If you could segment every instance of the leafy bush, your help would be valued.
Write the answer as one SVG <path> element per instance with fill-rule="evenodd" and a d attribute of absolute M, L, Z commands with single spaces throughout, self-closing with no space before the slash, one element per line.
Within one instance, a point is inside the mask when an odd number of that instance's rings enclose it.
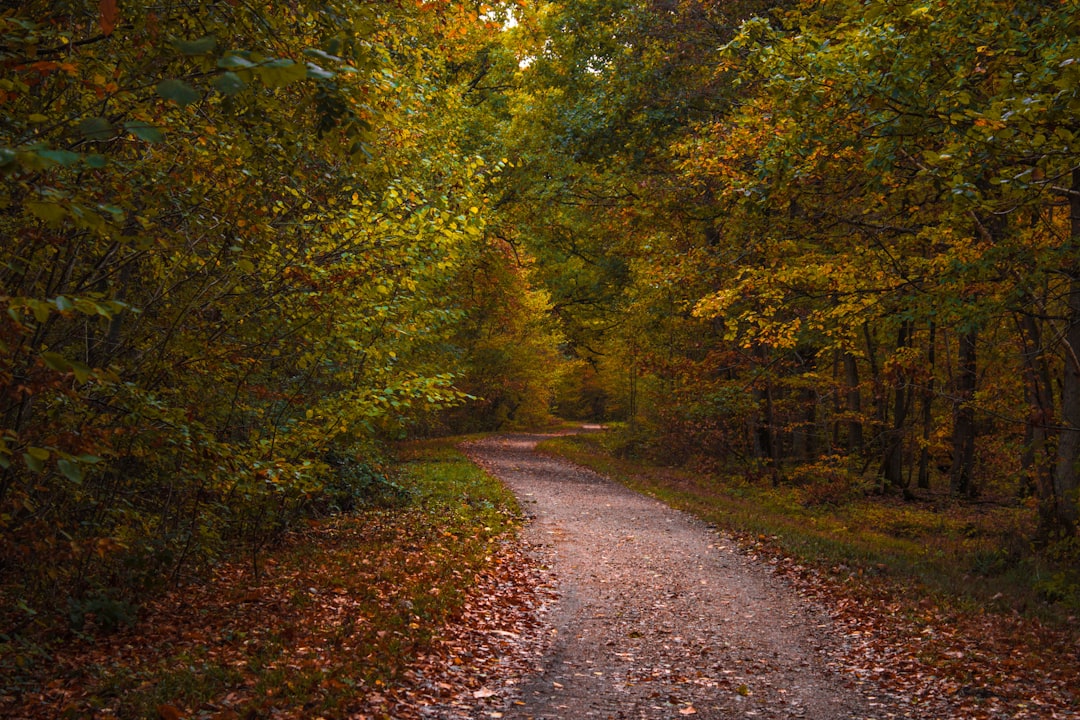
<path fill-rule="evenodd" d="M 411 491 L 389 478 L 370 464 L 331 452 L 324 458 L 330 470 L 320 489 L 308 499 L 308 511 L 316 515 L 338 512 L 351 512 L 357 509 L 379 507 L 386 508 L 403 506 L 414 496 Z"/>

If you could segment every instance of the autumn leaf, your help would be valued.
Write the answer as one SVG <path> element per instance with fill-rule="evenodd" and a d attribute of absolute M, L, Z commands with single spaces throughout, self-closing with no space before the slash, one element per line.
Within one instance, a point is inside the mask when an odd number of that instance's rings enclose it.
<path fill-rule="evenodd" d="M 106 35 L 111 35 L 115 28 L 119 17 L 119 13 L 117 5 L 117 0 L 99 0 L 99 21 L 102 32 Z"/>
<path fill-rule="evenodd" d="M 183 714 L 179 709 L 174 706 L 167 704 L 160 704 L 156 709 L 160 720 L 182 720 Z"/>

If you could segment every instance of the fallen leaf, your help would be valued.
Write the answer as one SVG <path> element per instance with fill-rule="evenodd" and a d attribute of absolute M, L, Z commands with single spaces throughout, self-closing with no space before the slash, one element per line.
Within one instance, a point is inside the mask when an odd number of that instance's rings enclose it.
<path fill-rule="evenodd" d="M 686 707 L 679 710 L 679 714 L 684 715 L 690 715 L 697 714 L 696 709 L 691 705 Z"/>
<path fill-rule="evenodd" d="M 161 720 L 182 720 L 183 716 L 182 712 L 177 708 L 171 705 L 166 704 L 162 704 L 157 706 L 156 710 Z"/>
<path fill-rule="evenodd" d="M 481 688 L 473 693 L 474 698 L 480 699 L 495 696 L 497 692 L 488 688 Z"/>

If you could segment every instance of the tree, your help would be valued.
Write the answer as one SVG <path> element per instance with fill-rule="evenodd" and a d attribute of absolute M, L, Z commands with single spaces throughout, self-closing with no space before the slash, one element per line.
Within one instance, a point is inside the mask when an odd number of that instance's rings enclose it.
<path fill-rule="evenodd" d="M 420 416 L 465 399 L 453 382 L 461 370 L 450 342 L 464 304 L 444 301 L 484 244 L 486 195 L 501 164 L 464 153 L 441 135 L 462 93 L 445 65 L 496 29 L 459 6 L 379 7 L 357 3 L 125 4 L 26 3 L 2 18 L 0 164 L 3 195 L 0 279 L 4 312 L 0 333 L 0 567 L 17 597 L 40 609 L 116 593 L 129 597 L 244 542 L 255 549 L 294 518 L 339 470 L 339 456 L 353 463 L 374 462 L 374 442 L 398 434 Z"/>

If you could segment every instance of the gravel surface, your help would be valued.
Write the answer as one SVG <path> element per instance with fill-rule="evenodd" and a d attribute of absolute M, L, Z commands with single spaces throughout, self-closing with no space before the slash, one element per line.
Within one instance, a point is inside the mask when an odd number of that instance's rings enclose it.
<path fill-rule="evenodd" d="M 826 615 L 812 608 L 779 579 L 734 547 L 734 543 L 699 521 L 567 461 L 535 454 L 535 445 L 544 435 L 495 436 L 465 448 L 474 460 L 509 485 L 530 517 L 525 536 L 551 571 L 558 598 L 544 618 L 549 642 L 536 671 L 514 680 L 497 705 L 475 717 L 558 720 L 594 718 L 805 718 L 813 720 L 902 717 L 887 699 L 827 668 L 845 648 Z"/>

